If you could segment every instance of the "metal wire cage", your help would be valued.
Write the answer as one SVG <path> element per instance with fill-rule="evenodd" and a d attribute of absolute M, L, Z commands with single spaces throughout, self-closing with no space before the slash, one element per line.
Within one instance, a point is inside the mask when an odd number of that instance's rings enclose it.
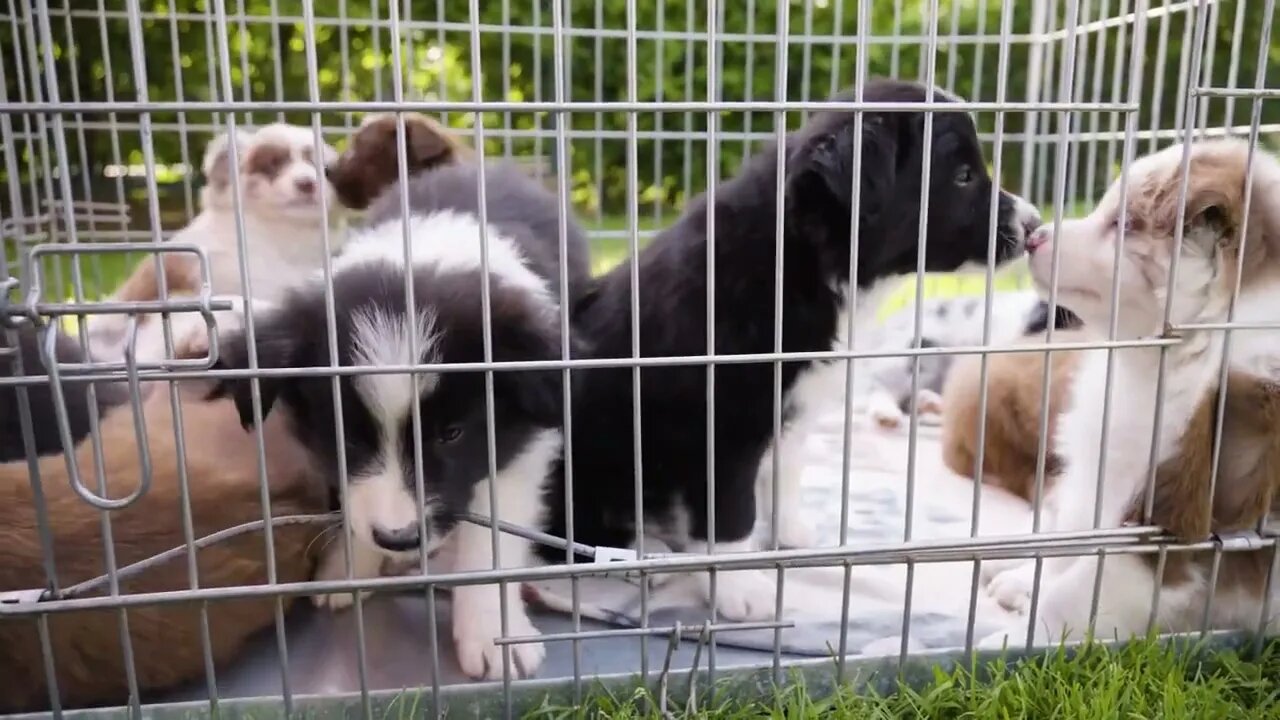
<path fill-rule="evenodd" d="M 140 258 L 193 251 L 207 280 L 208 258 L 197 249 L 161 244 L 198 211 L 201 149 L 215 133 L 280 120 L 308 127 L 319 143 L 343 144 L 368 111 L 429 112 L 470 140 L 482 157 L 520 160 L 573 207 L 590 232 L 597 271 L 635 254 L 693 198 L 735 172 L 744 157 L 801 125 L 832 92 L 875 75 L 917 79 L 965 98 L 955 109 L 972 113 L 995 178 L 1058 221 L 1087 211 L 1134 157 L 1195 138 L 1234 134 L 1262 148 L 1280 148 L 1275 0 L 1052 0 L 641 2 L 414 2 L 278 0 L 14 1 L 0 16 L 0 150 L 5 190 L 0 195 L 0 318 L 9 332 L 44 317 L 71 331 L 90 314 L 201 312 L 211 338 L 210 357 L 169 363 L 48 363 L 48 374 L 0 378 L 0 388 L 48 386 L 60 402 L 65 387 L 103 379 L 126 381 L 137 415 L 142 385 L 206 377 L 217 349 L 214 314 L 234 307 L 205 288 L 198 297 L 129 304 L 101 302 Z M 439 714 L 465 701 L 484 714 L 513 714 L 555 696 L 570 704 L 589 692 L 596 674 L 643 679 L 659 701 L 697 702 L 697 687 L 733 677 L 783 681 L 788 666 L 845 682 L 864 660 L 849 652 L 851 572 L 883 565 L 905 574 L 894 636 L 879 654 L 913 661 L 913 585 L 932 565 L 962 562 L 969 576 L 967 625 L 953 649 L 971 651 L 984 560 L 1035 558 L 1063 555 L 1146 553 L 1160 556 L 1196 549 L 1223 553 L 1277 547 L 1265 531 L 1178 545 L 1150 523 L 1087 532 L 980 536 L 981 482 L 973 483 L 969 533 L 922 539 L 913 529 L 918 450 L 930 442 L 913 413 L 905 434 L 910 458 L 900 479 L 907 508 L 898 534 L 863 544 L 850 538 L 850 492 L 861 475 L 848 437 L 851 391 L 831 405 L 846 421 L 830 431 L 825 460 L 834 469 L 825 504 L 839 502 L 839 541 L 825 547 L 710 556 L 614 554 L 595 547 L 596 562 L 485 573 L 277 583 L 251 587 L 210 587 L 200 581 L 194 550 L 295 523 L 332 521 L 331 516 L 275 518 L 198 536 L 189 504 L 174 515 L 174 551 L 120 568 L 114 558 L 110 517 L 147 491 L 148 470 L 134 493 L 121 499 L 68 465 L 77 494 L 101 516 L 105 563 L 100 578 L 60 587 L 45 556 L 46 580 L 27 587 L 0 587 L 0 624 L 38 622 L 43 653 L 28 660 L 54 675 L 48 622 L 58 614 L 119 609 L 100 620 L 120 624 L 129 712 L 140 715 L 144 704 L 190 700 L 211 711 L 347 707 L 367 715 L 420 699 L 402 687 L 423 688 L 421 710 Z M 436 589 L 496 581 L 570 581 L 573 605 L 540 636 L 552 657 L 534 681 L 516 681 L 508 669 L 500 687 L 459 682 L 437 631 Z M 761 623 L 667 620 L 647 610 L 649 583 L 680 572 L 767 569 L 777 584 L 775 620 Z M 187 690 L 139 691 L 126 612 L 151 603 L 200 603 L 202 671 Z M 838 629 L 829 634 L 832 658 L 808 658 L 784 649 L 783 632 L 796 626 L 782 610 L 789 576 L 822 567 L 844 579 Z M 274 598 L 273 630 L 224 666 L 214 661 L 207 608 L 239 598 Z M 621 627 L 582 616 L 586 584 L 607 574 L 644 578 L 639 626 Z M 347 621 L 285 614 L 285 598 L 363 588 L 404 591 L 394 607 L 374 611 L 359 597 Z M 189 588 L 170 592 L 130 592 L 130 574 L 182 558 L 191 564 Z M 1001 351 L 987 347 L 921 348 L 919 326 L 929 284 L 904 285 L 900 299 L 914 308 L 917 346 L 895 353 L 907 357 Z M 1069 347 L 1173 346 L 1180 338 L 1174 326 L 1160 338 Z M 748 631 L 768 635 L 771 647 L 746 651 L 721 639 Z M 988 306 L 998 301 L 996 269 L 988 268 L 979 292 Z M 1040 417 L 1037 498 L 1041 497 L 1048 413 Z M 828 359 L 854 361 L 892 353 L 859 349 L 833 352 Z M 30 495 L 40 504 L 38 461 L 30 456 Z M 574 542 L 490 523 L 544 542 Z M 758 361 L 781 364 L 780 334 L 775 352 Z M 782 398 L 771 410 L 779 434 Z M 532 639 L 505 636 L 506 648 Z"/>

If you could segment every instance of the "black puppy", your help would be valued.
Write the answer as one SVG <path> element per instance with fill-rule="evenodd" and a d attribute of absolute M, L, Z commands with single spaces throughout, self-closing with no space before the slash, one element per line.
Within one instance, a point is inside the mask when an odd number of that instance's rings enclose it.
<path fill-rule="evenodd" d="M 25 324 L 12 332 L 16 335 L 16 344 L 10 345 L 9 331 L 0 330 L 0 377 L 10 378 L 48 375 L 41 348 L 49 331 L 56 334 L 54 353 L 58 363 L 82 363 L 87 361 L 78 341 L 48 325 Z M 42 382 L 25 386 L 30 411 L 35 453 L 40 456 L 61 452 L 63 446 L 57 423 L 56 404 L 49 383 Z M 19 460 L 27 456 L 21 430 L 21 409 L 17 385 L 0 384 L 0 462 Z M 65 382 L 61 385 L 71 438 L 74 445 L 90 433 L 90 415 L 89 384 Z M 122 383 L 95 383 L 96 403 L 101 413 L 127 400 L 127 388 Z M 21 373 L 18 368 L 20 358 Z"/>
<path fill-rule="evenodd" d="M 693 200 L 683 216 L 638 255 L 640 356 L 695 356 L 707 354 L 707 216 L 715 213 L 714 351 L 722 356 L 773 352 L 775 326 L 781 322 L 784 352 L 828 351 L 841 342 L 848 307 L 852 212 L 860 217 L 856 276 L 860 307 L 869 306 L 868 289 L 917 270 L 922 162 L 930 162 L 925 270 L 946 272 L 987 258 L 992 185 L 972 118 L 965 112 L 935 112 L 930 156 L 924 157 L 924 112 L 864 112 L 861 140 L 855 134 L 854 113 L 834 110 L 816 113 L 806 125 L 785 140 L 785 208 L 781 317 L 774 316 L 777 148 L 770 147 L 747 160 L 737 176 L 718 185 L 714 206 L 704 196 Z M 699 554 L 709 549 L 708 474 L 713 475 L 716 550 L 745 550 L 757 519 L 754 480 L 773 435 L 773 364 L 768 362 L 722 364 L 715 367 L 714 453 L 708 453 L 706 364 L 645 368 L 639 373 L 645 528 L 676 547 Z M 575 540 L 591 544 L 621 547 L 632 543 L 635 531 L 631 369 L 574 370 L 572 393 Z M 625 358 L 632 354 L 630 265 L 625 263 L 601 279 L 577 308 L 574 328 L 596 358 Z M 775 596 L 764 574 L 720 573 L 717 597 L 720 614 L 738 619 L 771 615 Z M 1040 223 L 1037 211 L 1019 198 L 1000 191 L 995 234 L 997 261 L 1019 255 L 1026 235 Z M 798 419 L 826 388 L 805 378 L 824 367 L 844 368 L 842 363 L 783 362 L 782 383 L 788 415 Z M 863 88 L 867 102 L 925 102 L 930 91 L 915 83 L 874 79 Z M 552 533 L 564 536 L 566 520 L 563 481 L 551 492 Z M 793 506 L 778 509 L 782 539 L 804 525 Z M 853 207 L 853 151 L 861 141 L 860 201 Z M 783 500 L 796 500 L 797 472 L 781 477 Z M 954 98 L 936 90 L 932 97 L 944 108 Z M 547 559 L 563 559 L 562 552 L 551 550 Z M 852 90 L 834 99 L 852 101 Z"/>

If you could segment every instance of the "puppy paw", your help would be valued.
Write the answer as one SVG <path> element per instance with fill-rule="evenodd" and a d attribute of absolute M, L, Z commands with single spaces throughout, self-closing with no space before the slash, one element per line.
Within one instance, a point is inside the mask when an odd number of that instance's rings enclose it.
<path fill-rule="evenodd" d="M 987 593 L 1000 605 L 1009 611 L 1024 614 L 1028 611 L 1035 578 L 1035 563 L 1026 562 L 1020 565 L 1007 569 L 993 576 L 987 586 Z"/>
<path fill-rule="evenodd" d="M 501 609 L 497 586 L 471 586 L 458 588 L 454 591 L 453 614 L 453 638 L 460 667 L 468 677 L 479 680 L 501 680 L 505 671 L 504 647 L 494 642 L 502 636 Z M 541 642 L 510 644 L 512 679 L 529 677 L 535 674 L 545 658 L 545 648 Z M 531 623 L 516 591 L 508 604 L 509 619 L 507 637 L 537 636 L 541 632 Z"/>
<path fill-rule="evenodd" d="M 347 578 L 343 543 L 335 542 L 325 549 L 314 575 L 314 581 L 324 581 L 343 580 Z M 344 610 L 352 606 L 355 601 L 354 592 L 313 595 L 311 599 L 314 607 L 337 611 Z M 380 563 L 375 555 L 371 555 L 367 550 L 358 549 L 354 556 L 353 578 L 376 577 L 380 568 Z M 362 599 L 369 597 L 372 591 L 363 590 L 359 591 Z"/>
<path fill-rule="evenodd" d="M 899 428 L 907 418 L 899 406 L 890 395 L 878 393 L 868 401 L 868 412 L 875 423 L 880 427 L 887 430 Z"/>
<path fill-rule="evenodd" d="M 732 621 L 761 621 L 773 619 L 776 601 L 777 584 L 765 571 L 757 570 L 720 572 L 716 574 L 716 586 L 715 609 L 721 618 Z M 710 601 L 710 574 L 700 573 L 704 594 Z"/>
<path fill-rule="evenodd" d="M 349 608 L 354 605 L 355 599 L 353 593 L 333 593 L 335 594 L 319 595 L 310 596 L 314 607 L 325 609 L 334 612 L 338 612 Z M 359 591 L 362 600 L 367 598 L 372 594 L 368 591 Z"/>

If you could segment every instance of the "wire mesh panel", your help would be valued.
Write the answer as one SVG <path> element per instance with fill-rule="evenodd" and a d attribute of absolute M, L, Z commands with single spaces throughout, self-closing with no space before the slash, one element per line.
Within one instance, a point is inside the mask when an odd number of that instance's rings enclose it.
<path fill-rule="evenodd" d="M 368 716 L 409 703 L 440 716 L 452 706 L 512 715 L 543 702 L 579 703 L 605 675 L 646 684 L 656 704 L 696 704 L 747 667 L 778 683 L 791 668 L 829 667 L 842 683 L 864 659 L 1047 644 L 1068 620 L 1069 633 L 1270 631 L 1274 537 L 1269 531 L 1275 359 L 1270 240 L 1280 241 L 1280 130 L 1274 0 L 640 2 L 100 1 L 11 3 L 0 16 L 0 175 L 1 290 L 0 473 L 15 553 L 0 562 L 0 672 L 5 713 L 198 701 L 203 709 L 350 707 Z"/>

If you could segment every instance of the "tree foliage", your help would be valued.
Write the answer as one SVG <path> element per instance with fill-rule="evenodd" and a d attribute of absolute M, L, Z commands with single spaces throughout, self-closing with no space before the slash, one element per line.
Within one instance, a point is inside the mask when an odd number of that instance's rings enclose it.
<path fill-rule="evenodd" d="M 479 32 L 472 32 L 467 0 L 402 1 L 399 10 L 404 97 L 415 99 L 471 100 L 476 85 L 483 100 L 639 101 L 821 99 L 853 80 L 858 56 L 857 0 L 792 0 L 785 7 L 785 56 L 779 57 L 777 0 L 723 0 L 716 4 L 717 63 L 709 62 L 708 0 L 636 0 L 634 78 L 628 74 L 628 4 L 618 0 L 565 0 L 563 82 L 557 84 L 553 4 L 542 0 L 480 2 Z M 391 99 L 396 89 L 388 0 L 314 1 L 316 21 L 308 32 L 302 0 L 141 0 L 140 33 L 132 33 L 126 0 L 54 1 L 49 23 L 57 91 L 61 100 L 138 100 L 161 100 L 208 101 L 228 98 L 274 101 Z M 1188 78 L 1195 19 L 1172 0 L 1152 0 L 1141 52 L 1132 53 L 1135 23 L 1122 20 L 1137 0 L 940 0 L 935 22 L 919 0 L 863 0 L 870 3 L 866 64 L 869 73 L 922 79 L 931 72 L 938 83 L 969 99 L 1023 101 L 1038 83 L 1041 99 L 1062 100 L 1063 64 L 1074 53 L 1072 97 L 1081 102 L 1125 102 L 1131 89 L 1133 58 L 1141 60 L 1138 130 L 1181 128 Z M 1125 113 L 981 112 L 975 118 L 986 135 L 1003 122 L 1002 180 L 1016 188 L 1029 186 L 1036 201 L 1048 201 L 1059 157 L 1067 157 L 1068 197 L 1093 198 L 1115 173 L 1121 147 L 1115 139 L 1067 145 L 1064 156 L 1055 144 L 1065 119 L 1071 133 L 1123 131 Z M 705 187 L 709 118 L 701 112 L 636 113 L 636 199 L 644 207 L 674 207 Z M 628 205 L 628 114 L 620 111 L 571 113 L 568 177 L 578 207 L 617 213 Z M 139 115 L 123 113 L 63 117 L 73 174 L 100 199 L 114 197 L 106 167 L 143 163 Z M 1260 0 L 1229 0 L 1210 4 L 1203 63 L 1205 76 L 1213 85 L 1253 86 L 1257 75 L 1265 3 Z M 558 113 L 485 113 L 486 153 L 554 158 Z M 152 114 L 155 161 L 195 167 L 211 130 L 226 119 L 208 111 Z M 7 100 L 35 100 L 37 87 L 47 94 L 49 75 L 34 75 L 46 36 L 38 22 L 28 34 L 20 19 L 0 33 Z M 723 177 L 776 128 L 774 112 L 717 113 L 717 173 Z M 1249 100 L 1201 100 L 1205 127 L 1249 123 Z M 160 176 L 167 204 L 190 206 L 193 178 L 178 171 Z M 360 118 L 351 112 L 319 114 L 330 140 L 339 143 Z M 19 143 L 24 180 L 55 145 Z M 1031 34 L 1033 4 L 1043 2 L 1053 37 L 1036 45 Z M 252 112 L 239 121 L 312 123 L 309 113 Z M 1261 51 L 1271 87 L 1280 75 L 1280 44 L 1274 40 Z M 52 123 L 27 116 L 13 118 L 15 132 L 52 133 Z M 449 125 L 470 132 L 476 119 L 470 113 L 446 113 Z M 1262 123 L 1280 123 L 1280 104 L 1263 103 Z M 118 182 L 136 197 L 146 186 L 135 177 Z M 480 39 L 478 78 L 471 63 L 474 37 Z M 936 63 L 929 66 L 931 27 L 936 29 Z M 1038 151 L 1027 157 L 1023 140 L 1030 131 Z M 803 121 L 803 112 L 785 116 L 789 129 Z M 218 6 L 226 7 L 226 25 L 215 20 Z M 1083 33 L 1069 32 L 1070 22 L 1092 29 Z M 1134 148 L 1140 154 L 1153 146 L 1144 140 Z M 313 42 L 316 61 L 312 69 L 307 50 Z"/>

